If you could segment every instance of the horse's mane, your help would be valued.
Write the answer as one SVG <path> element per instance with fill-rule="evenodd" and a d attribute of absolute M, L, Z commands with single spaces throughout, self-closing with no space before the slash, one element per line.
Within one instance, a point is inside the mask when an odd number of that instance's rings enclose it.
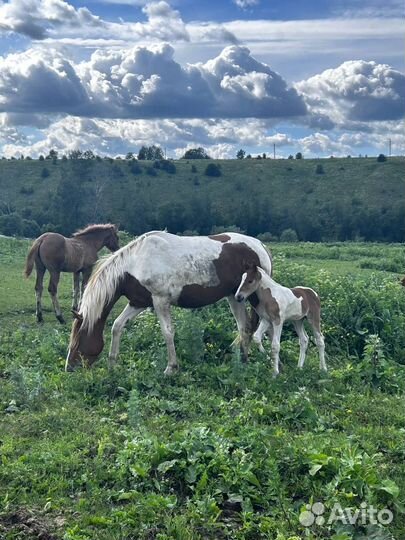
<path fill-rule="evenodd" d="M 126 270 L 129 256 L 133 250 L 137 249 L 146 237 L 157 232 L 153 231 L 144 234 L 118 250 L 114 254 L 101 258 L 96 265 L 84 291 L 80 307 L 80 313 L 83 318 L 82 326 L 91 332 L 95 324 L 101 317 L 104 307 L 111 301 Z"/>
<path fill-rule="evenodd" d="M 73 237 L 78 237 L 89 234 L 89 233 L 107 230 L 112 229 L 117 230 L 117 226 L 114 224 L 108 223 L 106 224 L 91 224 L 82 229 L 79 230 L 75 232 L 72 236 Z"/>

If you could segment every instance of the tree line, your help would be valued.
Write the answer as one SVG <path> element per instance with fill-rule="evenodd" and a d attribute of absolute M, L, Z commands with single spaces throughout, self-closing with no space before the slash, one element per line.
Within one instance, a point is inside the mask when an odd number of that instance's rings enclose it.
<path fill-rule="evenodd" d="M 204 234 L 226 230 L 242 231 L 254 236 L 262 235 L 269 241 L 280 239 L 293 241 L 297 239 L 307 241 L 338 240 L 403 241 L 405 213 L 402 199 L 389 193 L 391 189 L 386 189 L 375 182 L 368 187 L 368 179 L 364 173 L 365 190 L 383 190 L 386 201 L 372 205 L 349 190 L 344 190 L 346 198 L 333 196 L 329 182 L 327 160 L 305 169 L 297 161 L 295 168 L 301 171 L 302 177 L 288 176 L 295 173 L 287 161 L 266 165 L 269 176 L 275 166 L 280 169 L 279 177 L 265 177 L 253 172 L 264 165 L 244 163 L 237 167 L 230 162 L 220 163 L 207 159 L 176 162 L 164 159 L 144 160 L 109 160 L 101 163 L 94 159 L 79 159 L 61 160 L 54 157 L 34 169 L 38 175 L 36 181 L 24 182 L 24 172 L 29 164 L 15 164 L 18 171 L 15 182 L 21 182 L 15 195 L 7 200 L 0 198 L 0 233 L 8 235 L 38 236 L 42 232 L 53 230 L 68 235 L 89 222 L 115 222 L 132 234 L 140 234 L 148 230 L 166 228 L 173 233 Z M 342 167 L 337 159 L 333 163 L 340 179 Z M 240 170 L 246 181 L 242 183 L 235 174 Z M 298 198 L 289 200 L 290 189 Z M 380 164 L 384 170 L 388 165 Z"/>

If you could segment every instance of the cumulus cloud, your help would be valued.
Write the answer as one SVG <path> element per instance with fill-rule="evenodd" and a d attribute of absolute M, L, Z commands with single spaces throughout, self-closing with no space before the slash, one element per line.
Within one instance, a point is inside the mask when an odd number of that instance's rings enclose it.
<path fill-rule="evenodd" d="M 233 0 L 235 4 L 239 7 L 243 9 L 246 9 L 254 6 L 259 4 L 260 0 Z"/>
<path fill-rule="evenodd" d="M 329 69 L 315 76 L 296 84 L 295 88 L 301 93 L 314 117 L 323 118 L 324 122 L 328 117 L 331 122 L 341 125 L 352 122 L 364 122 L 396 120 L 402 118 L 405 113 L 405 75 L 385 64 L 358 60 L 345 62 L 335 69 Z"/>
<path fill-rule="evenodd" d="M 104 26 L 103 21 L 98 17 L 94 15 L 86 8 L 82 7 L 76 10 L 73 6 L 62 0 L 10 0 L 9 2 L 0 4 L 0 29 L 15 32 L 36 40 L 44 39 L 48 35 L 48 31 L 61 26 L 72 27 L 76 29 L 80 28 L 95 27 L 99 28 Z"/>
<path fill-rule="evenodd" d="M 294 88 L 289 88 L 283 78 L 266 65 L 254 59 L 247 48 L 235 46 L 226 47 L 219 56 L 205 63 L 182 65 L 174 60 L 174 49 L 168 44 L 157 44 L 146 47 L 136 47 L 122 51 L 102 50 L 95 52 L 88 61 L 75 65 L 56 52 L 36 48 L 23 53 L 0 57 L 0 111 L 6 112 L 53 113 L 66 113 L 89 117 L 122 118 L 210 118 L 242 118 L 251 117 L 266 118 L 289 117 L 306 114 L 306 108 L 303 100 Z"/>
<path fill-rule="evenodd" d="M 72 113 L 80 111 L 89 101 L 86 91 L 72 65 L 59 54 L 48 51 L 31 49 L 26 52 L 17 54 L 11 54 L 4 58 L 0 56 L 0 112 L 27 113 L 32 114 L 47 112 L 68 112 Z"/>
<path fill-rule="evenodd" d="M 162 0 L 148 3 L 142 9 L 147 18 L 146 22 L 111 22 L 100 18 L 84 7 L 76 9 L 70 4 L 62 0 L 11 0 L 7 3 L 0 3 L 0 30 L 10 31 L 21 34 L 34 40 L 54 39 L 61 40 L 71 38 L 79 40 L 98 39 L 101 31 L 104 39 L 119 39 L 127 41 L 136 41 L 142 39 L 180 41 L 189 39 L 189 34 L 179 12 L 175 10 L 166 2 Z"/>

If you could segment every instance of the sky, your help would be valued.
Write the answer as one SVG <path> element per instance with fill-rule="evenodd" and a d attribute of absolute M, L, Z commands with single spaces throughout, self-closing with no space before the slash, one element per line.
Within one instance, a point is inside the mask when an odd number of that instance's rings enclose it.
<path fill-rule="evenodd" d="M 202 146 L 214 158 L 233 158 L 240 148 L 253 155 L 265 153 L 270 156 L 285 157 L 301 152 L 306 157 L 350 156 L 388 154 L 390 141 L 393 155 L 405 155 L 404 119 L 405 108 L 404 6 L 402 0 L 314 0 L 307 2 L 300 0 L 82 0 L 0 0 L 0 156 L 11 157 L 47 155 L 51 148 L 63 155 L 73 150 L 90 150 L 101 156 L 124 156 L 129 152 L 137 153 L 142 145 L 156 144 L 164 148 L 168 157 L 180 158 L 188 148 Z"/>

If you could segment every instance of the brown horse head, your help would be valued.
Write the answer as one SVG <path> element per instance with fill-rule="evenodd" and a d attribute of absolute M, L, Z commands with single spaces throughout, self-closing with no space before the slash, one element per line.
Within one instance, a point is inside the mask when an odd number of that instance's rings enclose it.
<path fill-rule="evenodd" d="M 75 319 L 72 326 L 69 347 L 65 367 L 65 371 L 73 371 L 81 365 L 91 366 L 95 362 L 102 351 L 104 346 L 103 331 L 105 321 L 99 321 L 90 332 L 82 326 L 83 319 L 80 314 L 72 310 Z"/>
<path fill-rule="evenodd" d="M 119 244 L 118 229 L 116 225 L 112 224 L 107 228 L 106 229 L 106 233 L 104 241 L 104 245 L 112 252 L 116 252 L 119 248 Z"/>

